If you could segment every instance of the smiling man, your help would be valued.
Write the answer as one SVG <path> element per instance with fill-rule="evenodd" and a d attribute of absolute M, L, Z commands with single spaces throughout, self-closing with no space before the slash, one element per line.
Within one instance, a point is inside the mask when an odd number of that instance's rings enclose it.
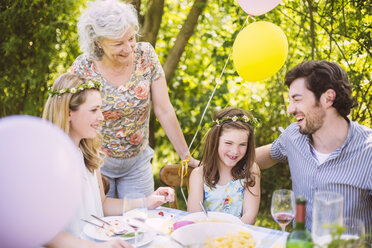
<path fill-rule="evenodd" d="M 300 64 L 288 72 L 284 80 L 289 89 L 289 98 L 290 102 L 287 111 L 296 118 L 297 122 L 291 124 L 273 143 L 256 149 L 256 161 L 261 169 L 266 169 L 278 162 L 284 162 L 289 164 L 292 180 L 293 190 L 296 196 L 305 196 L 307 200 L 306 213 L 306 228 L 311 231 L 312 219 L 312 210 L 314 193 L 318 191 L 332 191 L 344 195 L 344 217 L 352 217 L 361 219 L 364 223 L 367 232 L 371 231 L 372 219 L 372 129 L 361 125 L 348 119 L 351 108 L 356 105 L 351 95 L 352 87 L 345 72 L 338 64 L 325 61 L 309 61 Z"/>

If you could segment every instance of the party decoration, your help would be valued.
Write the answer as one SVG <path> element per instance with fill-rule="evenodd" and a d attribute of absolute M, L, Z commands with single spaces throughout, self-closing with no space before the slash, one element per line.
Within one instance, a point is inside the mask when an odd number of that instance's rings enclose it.
<path fill-rule="evenodd" d="M 288 53 L 288 44 L 286 36 L 280 28 L 274 24 L 263 21 L 259 21 L 248 25 L 238 34 L 234 42 L 233 47 L 232 57 L 234 64 L 234 66 L 240 76 L 245 80 L 251 82 L 263 80 L 273 75 L 281 68 L 284 63 Z"/>
<path fill-rule="evenodd" d="M 81 158 L 76 147 L 68 136 L 62 130 L 48 122 L 37 117 L 23 116 L 13 116 L 0 119 L 0 231 L 0 247 L 39 247 L 53 238 L 56 234 L 64 229 L 74 215 L 80 202 L 81 194 Z"/>
<path fill-rule="evenodd" d="M 237 0 L 241 8 L 248 14 L 256 16 L 264 14 L 268 12 L 277 6 L 281 1 L 282 0 Z"/>

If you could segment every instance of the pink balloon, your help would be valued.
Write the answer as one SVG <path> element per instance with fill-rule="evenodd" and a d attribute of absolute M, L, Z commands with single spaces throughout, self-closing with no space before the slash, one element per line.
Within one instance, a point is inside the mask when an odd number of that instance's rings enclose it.
<path fill-rule="evenodd" d="M 79 155 L 76 147 L 71 140 L 62 130 L 46 121 L 39 118 L 28 116 L 13 116 L 0 119 L 0 231 L 0 247 L 37 247 L 49 241 L 68 224 L 75 213 L 80 202 L 81 190 L 81 164 Z"/>
<path fill-rule="evenodd" d="M 281 1 L 282 0 L 237 0 L 242 9 L 247 13 L 252 15 L 256 16 L 264 14 L 268 12 L 277 6 Z"/>

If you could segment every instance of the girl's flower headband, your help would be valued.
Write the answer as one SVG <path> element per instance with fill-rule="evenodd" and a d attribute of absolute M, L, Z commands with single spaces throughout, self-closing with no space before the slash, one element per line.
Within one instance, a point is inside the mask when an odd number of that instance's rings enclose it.
<path fill-rule="evenodd" d="M 77 87 L 60 89 L 55 91 L 52 90 L 52 87 L 49 88 L 49 96 L 53 96 L 55 95 L 60 96 L 65 93 L 70 93 L 72 94 L 77 93 L 86 89 L 99 89 L 99 90 L 103 87 L 101 83 L 97 81 L 92 81 L 85 83 Z"/>
<path fill-rule="evenodd" d="M 245 115 L 241 116 L 226 116 L 220 119 L 217 119 L 212 122 L 217 124 L 217 126 L 220 126 L 224 121 L 231 120 L 234 122 L 238 121 L 242 121 L 243 122 L 252 124 L 254 127 L 257 122 L 258 124 L 258 120 L 255 118 L 249 118 L 248 116 Z"/>

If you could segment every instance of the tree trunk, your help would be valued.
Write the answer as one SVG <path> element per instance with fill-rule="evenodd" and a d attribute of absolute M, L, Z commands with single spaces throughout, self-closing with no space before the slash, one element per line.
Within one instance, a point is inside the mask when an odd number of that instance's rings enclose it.
<path fill-rule="evenodd" d="M 175 43 L 168 56 L 163 66 L 164 71 L 166 80 L 168 84 L 171 82 L 172 78 L 187 44 L 189 39 L 193 34 L 198 21 L 199 16 L 201 15 L 205 7 L 208 0 L 195 0 L 195 1 L 186 20 L 181 29 L 176 39 Z"/>
<path fill-rule="evenodd" d="M 175 43 L 168 56 L 163 66 L 165 74 L 166 80 L 169 84 L 177 68 L 181 57 L 190 38 L 193 34 L 198 21 L 199 16 L 201 15 L 206 5 L 207 0 L 195 0 L 195 1 L 186 20 L 183 25 L 176 39 Z M 164 10 L 164 0 L 148 0 L 148 10 L 143 17 L 139 15 L 139 20 L 142 26 L 140 40 L 151 43 L 155 48 L 156 41 Z M 149 127 L 149 144 L 151 147 L 155 147 L 155 138 L 154 134 L 155 118 L 153 111 L 151 113 Z M 139 14 L 141 0 L 132 0 L 131 2 L 136 8 Z"/>
<path fill-rule="evenodd" d="M 141 35 L 140 40 L 142 41 L 146 41 L 150 43 L 155 47 L 156 42 L 158 33 L 160 26 L 164 10 L 164 0 L 150 0 L 148 3 L 148 10 L 146 13 L 143 21 L 143 25 L 141 31 Z"/>
<path fill-rule="evenodd" d="M 307 0 L 309 10 L 310 18 L 310 25 L 311 43 L 311 57 L 313 61 L 315 58 L 315 29 L 314 24 L 313 9 L 312 2 L 311 0 Z"/>

